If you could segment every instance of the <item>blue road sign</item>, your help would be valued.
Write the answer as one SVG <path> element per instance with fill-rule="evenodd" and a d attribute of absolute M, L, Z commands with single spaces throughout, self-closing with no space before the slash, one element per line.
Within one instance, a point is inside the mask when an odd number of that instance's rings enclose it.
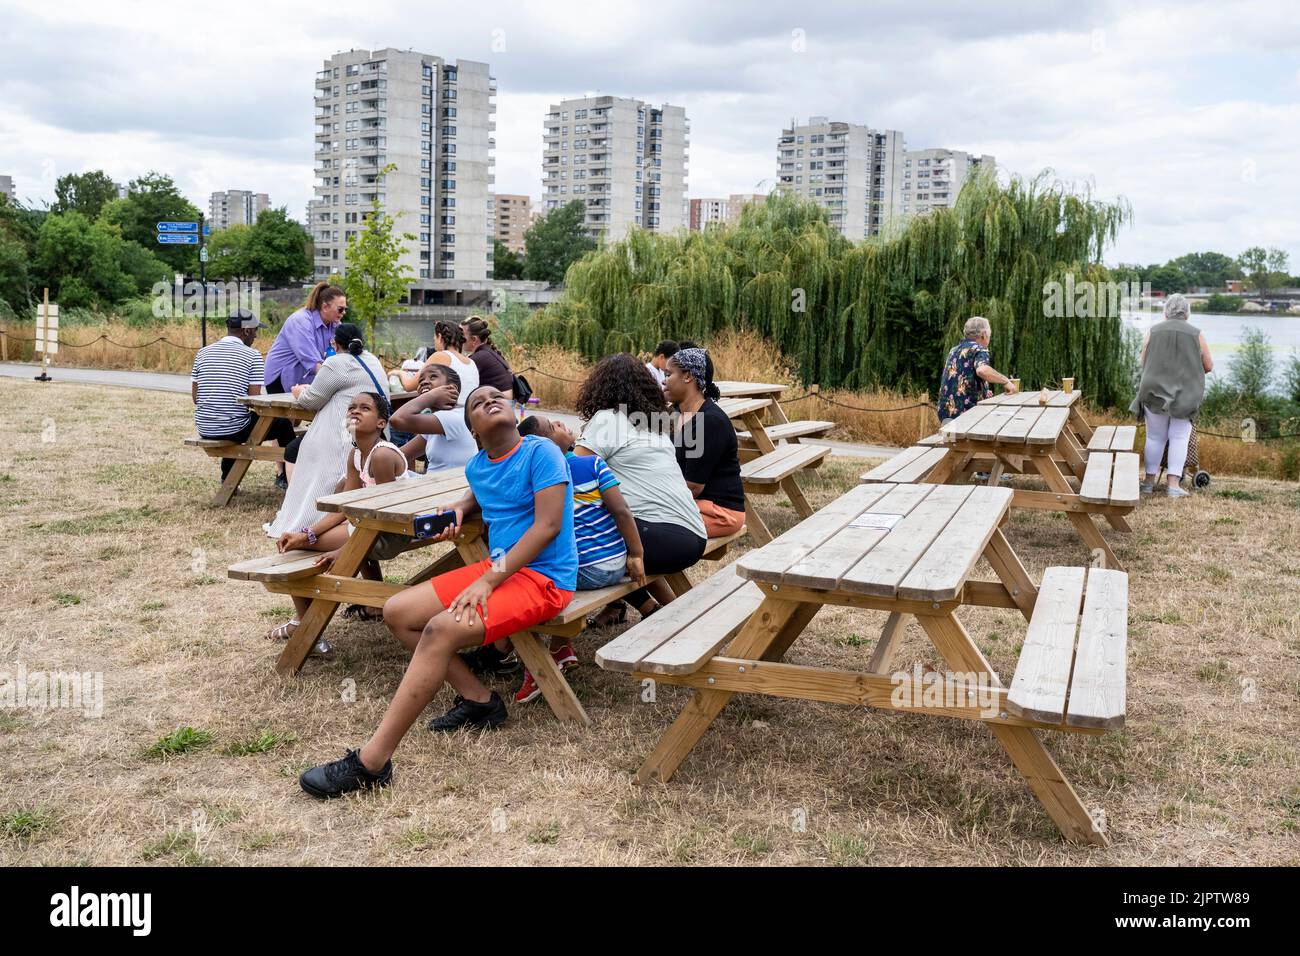
<path fill-rule="evenodd" d="M 209 236 L 211 231 L 210 226 L 207 222 L 204 222 L 202 229 L 202 233 L 205 237 Z"/>
<path fill-rule="evenodd" d="M 157 233 L 198 233 L 198 222 L 189 222 L 167 221 L 167 222 L 157 222 Z"/>
<path fill-rule="evenodd" d="M 163 244 L 185 244 L 198 245 L 199 238 L 197 234 L 183 234 L 159 233 L 156 238 L 158 243 Z"/>

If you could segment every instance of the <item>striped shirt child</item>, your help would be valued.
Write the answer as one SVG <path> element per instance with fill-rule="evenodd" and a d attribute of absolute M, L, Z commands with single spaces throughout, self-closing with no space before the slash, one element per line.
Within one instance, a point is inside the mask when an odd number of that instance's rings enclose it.
<path fill-rule="evenodd" d="M 251 385 L 263 385 L 264 361 L 260 352 L 244 343 L 238 336 L 228 335 L 218 341 L 199 350 L 192 371 L 192 381 L 197 383 L 197 398 L 195 410 L 195 422 L 199 436 L 219 438 L 239 433 L 249 422 L 252 413 L 247 407 L 236 402 L 238 397 L 247 396 Z"/>
<path fill-rule="evenodd" d="M 574 526 L 580 568 L 599 566 L 615 570 L 625 565 L 627 552 L 626 545 L 613 517 L 603 504 L 602 492 L 619 485 L 619 481 L 603 459 L 598 456 L 578 456 L 571 452 L 566 454 L 573 484 Z"/>

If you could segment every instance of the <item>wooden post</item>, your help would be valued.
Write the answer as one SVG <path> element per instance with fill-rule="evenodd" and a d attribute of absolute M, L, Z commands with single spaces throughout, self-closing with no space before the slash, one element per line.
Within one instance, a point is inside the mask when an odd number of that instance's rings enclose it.
<path fill-rule="evenodd" d="M 40 320 L 37 324 L 38 332 L 43 332 L 45 336 L 38 334 L 33 346 L 39 346 L 42 353 L 42 364 L 41 375 L 35 377 L 37 381 L 51 381 L 48 374 L 49 308 L 49 290 L 45 287 L 43 295 L 43 304 L 41 308 Z"/>

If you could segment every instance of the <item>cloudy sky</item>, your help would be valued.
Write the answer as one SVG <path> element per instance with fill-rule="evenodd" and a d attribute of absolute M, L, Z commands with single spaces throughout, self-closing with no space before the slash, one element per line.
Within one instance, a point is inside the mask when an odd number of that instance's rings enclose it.
<path fill-rule="evenodd" d="M 496 190 L 539 196 L 543 114 L 557 98 L 597 91 L 683 105 L 692 126 L 689 191 L 693 197 L 770 189 L 775 175 L 777 136 L 791 118 L 818 115 L 904 131 L 909 148 L 943 146 L 996 155 L 1001 172 L 1032 175 L 1046 168 L 1102 198 L 1126 197 L 1135 219 L 1106 258 L 1110 261 L 1162 261 L 1185 252 L 1213 249 L 1234 255 L 1251 245 L 1281 246 L 1300 272 L 1300 3 L 1262 2 L 950 2 L 905 0 L 693 2 L 384 2 L 345 5 L 359 15 L 336 16 L 330 4 L 234 0 L 219 3 L 0 0 L 0 174 L 13 174 L 20 199 L 51 202 L 56 176 L 100 167 L 122 182 L 153 168 L 170 174 L 202 209 L 213 189 L 263 190 L 300 220 L 312 189 L 314 75 L 328 55 L 345 48 L 407 47 L 443 57 L 487 60 L 498 80 Z"/>

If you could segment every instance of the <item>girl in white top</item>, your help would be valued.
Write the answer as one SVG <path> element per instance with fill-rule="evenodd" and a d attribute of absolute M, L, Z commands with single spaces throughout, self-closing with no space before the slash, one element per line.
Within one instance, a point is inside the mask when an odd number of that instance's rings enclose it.
<path fill-rule="evenodd" d="M 466 397 L 481 384 L 478 368 L 473 361 L 463 354 L 464 335 L 460 327 L 450 321 L 440 320 L 435 323 L 434 340 L 435 351 L 426 362 L 449 367 L 454 371 L 459 379 L 459 395 L 456 406 L 463 408 Z"/>
<path fill-rule="evenodd" d="M 333 493 L 346 472 L 352 441 L 345 427 L 345 417 L 352 399 L 364 391 L 376 391 L 387 397 L 386 375 L 378 359 L 365 349 L 360 330 L 353 323 L 342 323 L 334 334 L 339 353 L 326 359 L 313 382 L 307 386 L 295 386 L 293 390 L 298 406 L 316 412 L 301 443 L 296 465 L 284 500 L 275 519 L 264 527 L 269 537 L 279 539 L 287 532 L 295 532 L 320 520 L 325 515 L 316 508 L 318 498 Z"/>
<path fill-rule="evenodd" d="M 426 475 L 457 468 L 463 468 L 478 451 L 478 444 L 468 428 L 463 407 L 466 394 L 456 373 L 451 367 L 428 362 L 421 370 L 416 386 L 417 395 L 395 412 L 392 422 L 393 429 L 415 435 L 401 449 L 408 462 L 413 462 L 422 454 L 427 458 Z"/>
<path fill-rule="evenodd" d="M 391 415 L 390 406 L 386 397 L 372 390 L 353 395 L 346 410 L 347 431 L 352 434 L 353 454 L 345 455 L 346 469 L 342 490 L 351 490 L 402 480 L 407 472 L 405 457 L 398 447 L 382 438 Z M 286 531 L 276 540 L 279 552 L 303 550 L 324 552 L 314 563 L 323 570 L 328 570 L 351 533 L 352 526 L 342 513 L 332 513 L 292 531 Z M 289 621 L 271 630 L 266 637 L 285 641 L 293 632 L 309 604 L 308 599 L 294 596 L 295 616 Z M 362 568 L 363 576 L 371 580 L 382 580 L 378 564 L 369 560 Z M 367 619 L 376 619 L 383 615 L 376 609 L 365 609 L 366 613 L 356 614 Z M 323 653 L 330 649 L 324 641 L 318 641 L 316 651 Z"/>

